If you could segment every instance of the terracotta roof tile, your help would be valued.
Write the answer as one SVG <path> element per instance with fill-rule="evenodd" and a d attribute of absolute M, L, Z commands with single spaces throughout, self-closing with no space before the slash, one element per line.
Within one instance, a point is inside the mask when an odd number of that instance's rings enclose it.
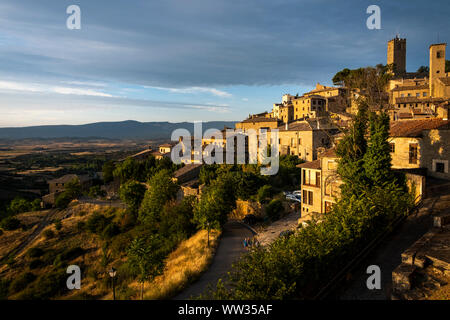
<path fill-rule="evenodd" d="M 398 121 L 391 123 L 390 134 L 391 137 L 421 137 L 422 131 L 426 130 L 439 129 L 450 129 L 450 120 L 434 119 L 424 119 L 422 120 L 418 120 Z"/>
<path fill-rule="evenodd" d="M 316 160 L 312 161 L 300 164 L 295 167 L 301 168 L 314 169 L 321 169 L 321 161 L 319 160 Z"/>

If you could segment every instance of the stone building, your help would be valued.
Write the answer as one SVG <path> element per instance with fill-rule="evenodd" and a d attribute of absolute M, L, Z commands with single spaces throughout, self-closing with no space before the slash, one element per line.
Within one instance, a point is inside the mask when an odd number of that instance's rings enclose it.
<path fill-rule="evenodd" d="M 392 167 L 396 169 L 426 169 L 427 175 L 437 178 L 446 179 L 450 180 L 449 168 L 450 152 L 450 121 L 436 118 L 432 119 L 403 121 L 398 121 L 391 124 L 390 134 L 390 138 L 392 162 Z"/>
<path fill-rule="evenodd" d="M 309 119 L 284 125 L 278 128 L 279 148 L 280 155 L 295 155 L 306 161 L 312 161 L 317 159 L 317 152 L 318 148 L 330 148 L 332 144 L 332 138 L 334 134 L 338 133 L 338 129 L 333 125 L 325 121 L 325 119 Z"/>
<path fill-rule="evenodd" d="M 448 119 L 448 103 L 450 100 L 450 74 L 445 72 L 446 52 L 446 43 L 432 44 L 429 48 L 429 73 L 408 73 L 402 68 L 394 73 L 393 79 L 389 81 L 388 87 L 390 108 L 389 113 L 392 120 L 405 120 L 433 118 L 438 117 Z M 406 56 L 406 39 L 393 39 L 388 44 L 388 64 L 393 61 L 403 66 Z M 391 47 L 397 45 L 401 46 L 394 55 L 395 59 L 389 54 Z"/>

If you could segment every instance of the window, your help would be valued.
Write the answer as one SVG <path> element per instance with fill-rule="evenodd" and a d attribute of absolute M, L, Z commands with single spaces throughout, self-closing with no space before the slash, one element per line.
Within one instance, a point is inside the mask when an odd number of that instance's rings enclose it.
<path fill-rule="evenodd" d="M 303 170 L 303 185 L 306 185 L 307 184 L 306 179 L 306 170 Z"/>
<path fill-rule="evenodd" d="M 423 97 L 427 97 L 427 92 L 423 92 Z"/>
<path fill-rule="evenodd" d="M 395 153 L 395 143 L 390 143 L 390 151 L 391 153 Z"/>
<path fill-rule="evenodd" d="M 401 97 L 404 97 L 406 95 L 402 94 L 401 93 Z"/>
<path fill-rule="evenodd" d="M 416 97 L 420 97 L 420 93 L 416 93 Z"/>
<path fill-rule="evenodd" d="M 308 205 L 313 205 L 313 193 L 312 191 L 308 191 Z"/>
<path fill-rule="evenodd" d="M 438 59 L 442 57 L 442 52 L 440 51 L 438 51 L 436 56 Z"/>
<path fill-rule="evenodd" d="M 298 144 L 301 145 L 301 138 L 298 139 Z"/>
<path fill-rule="evenodd" d="M 305 190 L 303 190 L 303 194 L 302 199 L 303 197 L 303 203 L 306 204 L 307 204 L 307 191 Z"/>
<path fill-rule="evenodd" d="M 445 172 L 445 164 L 442 162 L 437 162 L 436 165 L 436 172 L 443 173 Z"/>
<path fill-rule="evenodd" d="M 412 164 L 417 164 L 418 156 L 418 145 L 416 144 L 410 144 L 409 147 L 409 163 Z"/>
<path fill-rule="evenodd" d="M 319 187 L 320 187 L 320 172 L 316 172 L 316 186 Z"/>

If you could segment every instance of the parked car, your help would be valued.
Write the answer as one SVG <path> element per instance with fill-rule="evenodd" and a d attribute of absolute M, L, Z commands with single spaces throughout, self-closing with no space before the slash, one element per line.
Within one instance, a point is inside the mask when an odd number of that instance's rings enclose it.
<path fill-rule="evenodd" d="M 292 201 L 301 202 L 301 199 L 297 196 L 293 194 L 290 194 L 286 196 L 286 200 L 287 199 Z"/>

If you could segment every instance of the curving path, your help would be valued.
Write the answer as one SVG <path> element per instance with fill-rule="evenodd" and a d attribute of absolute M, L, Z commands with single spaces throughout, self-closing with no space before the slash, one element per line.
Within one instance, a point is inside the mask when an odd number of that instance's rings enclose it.
<path fill-rule="evenodd" d="M 253 233 L 243 225 L 237 222 L 229 222 L 224 225 L 221 239 L 212 263 L 207 271 L 195 282 L 178 295 L 173 298 L 177 300 L 183 300 L 200 295 L 207 289 L 209 284 L 215 285 L 219 279 L 224 277 L 231 268 L 232 263 L 246 250 L 243 247 L 243 239 L 247 237 L 252 237 Z"/>

